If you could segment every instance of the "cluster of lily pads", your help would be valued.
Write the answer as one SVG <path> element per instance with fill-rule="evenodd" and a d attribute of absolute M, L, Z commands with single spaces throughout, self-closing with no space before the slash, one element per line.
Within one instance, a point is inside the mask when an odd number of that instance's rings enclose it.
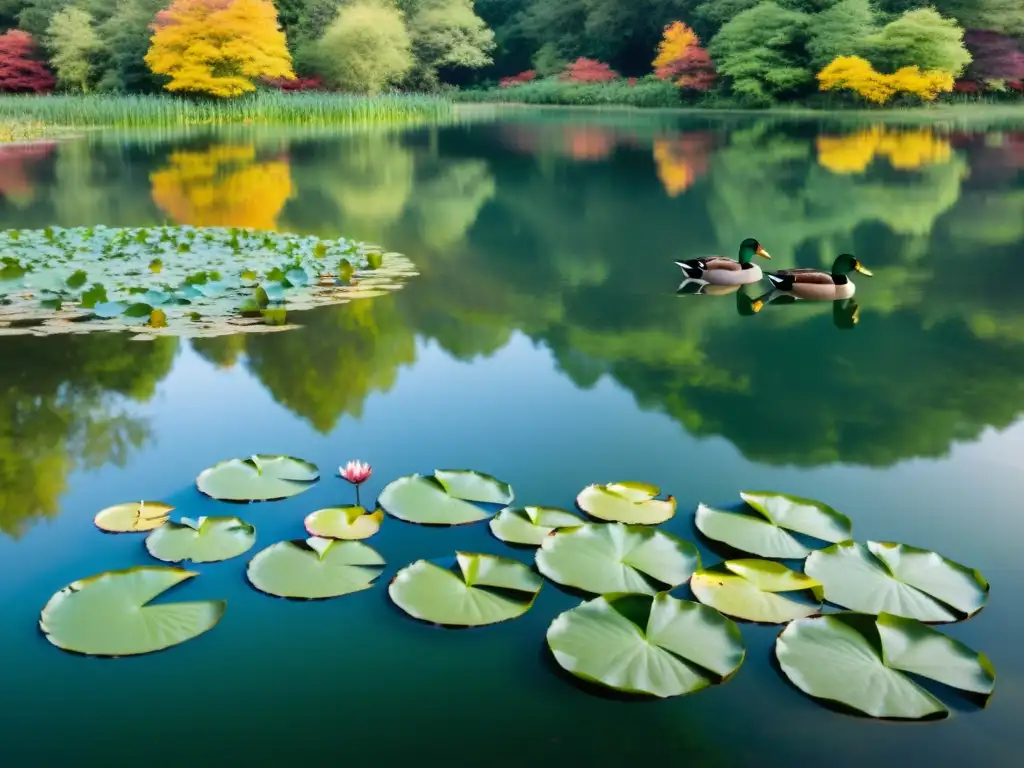
<path fill-rule="evenodd" d="M 388 587 L 389 598 L 410 617 L 441 626 L 478 627 L 517 618 L 531 609 L 546 579 L 587 598 L 550 622 L 546 641 L 557 663 L 579 679 L 623 692 L 661 697 L 689 694 L 730 679 L 745 661 L 746 648 L 737 621 L 786 625 L 776 640 L 775 655 L 786 678 L 807 694 L 874 717 L 908 719 L 946 716 L 946 705 L 911 679 L 914 674 L 988 699 L 996 676 L 987 658 L 927 624 L 959 621 L 977 613 L 986 603 L 990 585 L 975 571 L 933 552 L 891 542 L 854 542 L 851 520 L 822 502 L 775 492 L 742 492 L 743 507 L 727 511 L 699 504 L 694 522 L 702 537 L 750 555 L 706 567 L 692 542 L 653 527 L 676 515 L 676 501 L 648 483 L 624 482 L 588 485 L 576 497 L 578 512 L 544 506 L 514 506 L 513 487 L 489 475 L 469 470 L 436 470 L 433 474 L 401 476 L 382 489 L 375 509 L 345 506 L 316 510 L 305 518 L 306 538 L 272 543 L 249 559 L 246 576 L 254 588 L 273 596 L 300 599 L 334 598 L 370 588 L 385 569 L 386 559 L 364 541 L 378 532 L 387 514 L 406 523 L 445 526 L 487 522 L 495 538 L 512 546 L 536 548 L 534 569 L 514 558 L 479 552 L 457 552 L 443 561 L 418 560 L 398 570 Z M 103 657 L 156 652 L 211 630 L 226 611 L 224 601 L 147 605 L 153 598 L 198 573 L 175 566 L 142 566 L 102 573 L 74 583 L 56 593 L 42 611 L 40 626 L 51 643 L 66 650 Z M 137 502 L 105 508 L 94 519 L 100 529 L 114 533 L 148 532 L 144 545 L 154 558 L 170 563 L 207 563 L 241 556 L 256 544 L 256 527 L 234 515 L 171 521 L 172 506 L 156 502 Z M 321 479 L 317 466 L 294 457 L 259 455 L 223 462 L 203 471 L 195 481 L 201 494 L 225 502 L 273 501 L 298 495 Z M 679 599 L 669 591 L 688 583 L 695 600 Z M 778 561 L 804 560 L 802 572 Z"/>
<path fill-rule="evenodd" d="M 41 334 L 133 329 L 145 335 L 208 336 L 249 331 L 281 330 L 288 326 L 286 312 L 381 295 L 398 289 L 416 273 L 412 263 L 403 256 L 360 242 L 240 228 L 176 226 L 117 228 L 100 226 L 60 229 L 0 231 L 0 334 L 23 333 Z"/>

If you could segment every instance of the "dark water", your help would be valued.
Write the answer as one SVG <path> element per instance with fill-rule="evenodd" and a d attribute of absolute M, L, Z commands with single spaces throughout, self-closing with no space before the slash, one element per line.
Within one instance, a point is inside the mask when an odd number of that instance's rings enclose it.
<path fill-rule="evenodd" d="M 629 764 L 772 765 L 954 764 L 1007 765 L 1021 762 L 1020 708 L 1024 704 L 1020 494 L 1024 455 L 1024 315 L 1019 278 L 1024 250 L 1024 131 L 824 125 L 777 120 L 514 114 L 501 122 L 389 135 L 331 137 L 231 134 L 158 139 L 104 135 L 56 147 L 0 152 L 0 227 L 168 222 L 265 227 L 366 239 L 409 254 L 423 275 L 396 295 L 311 312 L 300 331 L 205 340 L 130 341 L 121 336 L 0 337 L 0 647 L 4 703 L 0 740 L 7 765 L 280 763 L 556 766 Z M 945 692 L 951 719 L 931 724 L 885 723 L 829 712 L 791 687 L 769 663 L 776 629 L 744 625 L 748 660 L 729 683 L 688 697 L 642 703 L 595 696 L 559 674 L 545 655 L 544 629 L 576 600 L 549 584 L 525 618 L 472 632 L 438 630 L 411 621 L 390 605 L 384 586 L 399 566 L 463 549 L 508 554 L 482 524 L 443 531 L 388 520 L 372 543 L 390 563 L 377 588 L 336 600 L 308 604 L 270 599 L 246 585 L 243 559 L 198 567 L 202 575 L 176 592 L 180 598 L 227 598 L 229 611 L 215 631 L 161 654 L 116 660 L 81 658 L 50 647 L 35 627 L 48 596 L 78 577 L 149 561 L 140 537 L 101 535 L 91 517 L 106 505 L 139 498 L 165 499 L 190 516 L 225 512 L 193 489 L 196 473 L 219 460 L 256 452 L 289 453 L 317 462 L 326 474 L 350 457 L 373 462 L 365 500 L 398 475 L 441 467 L 474 467 L 510 481 L 522 503 L 569 506 L 585 484 L 631 478 L 656 483 L 679 499 L 679 515 L 665 527 L 692 539 L 696 502 L 728 505 L 742 488 L 771 488 L 824 500 L 853 517 L 857 539 L 903 540 L 981 569 L 993 586 L 988 608 L 947 632 L 990 656 L 1000 678 L 985 711 Z M 858 279 L 856 327 L 826 305 L 769 306 L 757 316 L 741 316 L 734 296 L 678 296 L 674 258 L 733 252 L 746 236 L 756 236 L 774 256 L 772 266 L 827 266 L 841 250 L 856 253 L 876 277 Z M 352 499 L 349 485 L 328 477 L 306 495 L 241 510 L 259 529 L 258 547 L 303 534 L 301 519 L 310 510 Z"/>

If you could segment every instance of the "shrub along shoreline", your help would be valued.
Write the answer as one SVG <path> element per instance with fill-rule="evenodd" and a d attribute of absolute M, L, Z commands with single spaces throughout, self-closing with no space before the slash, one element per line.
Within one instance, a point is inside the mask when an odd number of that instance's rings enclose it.
<path fill-rule="evenodd" d="M 452 100 L 439 96 L 415 94 L 364 96 L 330 93 L 293 93 L 261 92 L 227 101 L 208 99 L 191 99 L 165 95 L 20 95 L 0 96 L 0 122 L 7 125 L 33 123 L 45 130 L 56 128 L 160 128 L 184 126 L 246 124 L 313 126 L 342 126 L 364 124 L 409 124 L 440 121 L 452 115 Z"/>

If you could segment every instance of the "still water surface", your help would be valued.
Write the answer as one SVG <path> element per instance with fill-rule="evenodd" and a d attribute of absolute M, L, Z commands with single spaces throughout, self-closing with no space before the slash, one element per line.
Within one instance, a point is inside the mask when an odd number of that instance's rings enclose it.
<path fill-rule="evenodd" d="M 1024 130 L 962 131 L 786 121 L 516 111 L 499 122 L 344 137 L 235 133 L 158 138 L 100 135 L 62 145 L 0 152 L 0 227 L 152 224 L 241 225 L 364 239 L 409 254 L 423 274 L 395 295 L 307 313 L 301 331 L 203 340 L 130 341 L 122 336 L 0 337 L 0 650 L 5 698 L 0 737 L 7 765 L 97 764 L 116 755 L 149 764 L 270 763 L 580 765 L 699 761 L 700 765 L 889 765 L 914 757 L 932 765 L 1020 763 L 1024 685 L 1020 491 L 1024 455 L 1024 312 L 1018 279 L 1024 248 Z M 189 516 L 239 513 L 195 492 L 195 474 L 219 460 L 255 452 L 288 453 L 317 462 L 328 477 L 299 498 L 241 509 L 259 530 L 257 547 L 301 535 L 306 512 L 352 499 L 351 488 L 329 473 L 350 457 L 373 462 L 364 501 L 398 475 L 444 467 L 478 468 L 513 483 L 520 503 L 570 506 L 587 483 L 633 478 L 658 484 L 679 500 L 680 513 L 665 528 L 692 540 L 695 504 L 730 505 L 743 488 L 767 488 L 823 499 L 853 518 L 857 539 L 894 540 L 929 548 L 982 570 L 993 586 L 988 608 L 947 632 L 991 656 L 1000 678 L 986 711 L 944 692 L 952 718 L 931 724 L 885 723 L 829 712 L 791 687 L 769 663 L 777 628 L 743 625 L 747 662 L 728 684 L 669 701 L 626 702 L 580 689 L 549 662 L 543 635 L 552 618 L 578 601 L 549 583 L 528 615 L 508 624 L 468 631 L 443 631 L 411 621 L 388 603 L 385 586 L 399 566 L 462 549 L 510 554 L 482 525 L 430 530 L 389 519 L 372 543 L 390 563 L 375 589 L 312 604 L 270 599 L 246 585 L 243 559 L 208 565 L 176 598 L 226 598 L 230 609 L 216 630 L 162 654 L 116 660 L 82 658 L 53 649 L 36 631 L 37 613 L 52 593 L 79 577 L 150 561 L 139 537 L 102 535 L 92 526 L 93 513 L 113 503 L 142 498 L 164 499 Z M 876 274 L 858 281 L 859 324 L 827 305 L 769 306 L 755 317 L 740 314 L 735 296 L 678 296 L 676 259 L 734 251 L 750 235 L 773 254 L 772 267 L 828 266 L 837 253 L 851 250 Z"/>

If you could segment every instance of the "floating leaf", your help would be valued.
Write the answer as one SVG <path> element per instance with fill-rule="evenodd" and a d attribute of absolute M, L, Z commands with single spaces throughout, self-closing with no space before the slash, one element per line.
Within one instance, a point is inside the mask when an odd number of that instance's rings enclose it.
<path fill-rule="evenodd" d="M 150 314 L 148 322 L 148 326 L 155 328 L 163 328 L 167 327 L 167 315 L 161 310 L 153 310 Z"/>
<path fill-rule="evenodd" d="M 629 524 L 657 525 L 673 517 L 676 510 L 676 503 L 674 498 L 670 496 L 665 501 L 654 498 L 661 492 L 657 486 L 629 481 L 601 485 L 593 484 L 583 489 L 577 497 L 576 502 L 580 509 L 593 517 L 601 520 Z"/>
<path fill-rule="evenodd" d="M 848 539 L 852 534 L 852 525 L 848 518 L 821 502 L 788 495 L 765 492 L 742 492 L 741 497 L 758 515 L 718 510 L 701 503 L 698 507 L 695 522 L 698 530 L 710 539 L 722 542 L 736 549 L 765 557 L 788 559 L 802 559 L 812 551 L 793 536 L 792 531 L 833 543 Z"/>
<path fill-rule="evenodd" d="M 696 598 L 726 615 L 750 621 L 766 623 L 783 623 L 817 613 L 821 605 L 811 605 L 780 596 L 778 592 L 805 590 L 812 592 L 820 603 L 820 584 L 815 580 L 773 561 L 750 559 L 727 561 L 721 565 L 729 572 L 716 569 L 695 571 L 690 580 L 690 588 Z"/>
<path fill-rule="evenodd" d="M 179 524 L 169 520 L 148 535 L 145 542 L 147 549 L 152 556 L 166 562 L 190 561 L 196 563 L 223 561 L 243 554 L 254 545 L 256 537 L 255 527 L 236 517 L 201 517 L 195 520 L 183 517 Z"/>
<path fill-rule="evenodd" d="M 129 656 L 157 651 L 185 642 L 207 631 L 217 624 L 226 609 L 225 601 L 184 602 L 149 605 L 150 601 L 198 573 L 166 566 L 138 566 L 132 568 L 104 572 L 72 583 L 53 595 L 41 612 L 40 628 L 53 645 L 72 652 L 102 656 Z"/>
<path fill-rule="evenodd" d="M 341 507 L 321 509 L 312 513 L 305 518 L 305 527 L 311 536 L 336 539 L 355 540 L 366 539 L 378 532 L 385 513 L 380 508 L 369 514 L 362 506 L 343 506 Z"/>
<path fill-rule="evenodd" d="M 394 517 L 413 523 L 436 525 L 456 525 L 476 522 L 489 518 L 490 514 L 471 501 L 485 502 L 497 499 L 494 503 L 510 503 L 514 497 L 511 487 L 486 474 L 459 470 L 438 470 L 435 474 L 426 476 L 417 474 L 402 477 L 388 484 L 382 491 L 378 499 L 378 504 Z"/>
<path fill-rule="evenodd" d="M 320 599 L 341 596 L 370 588 L 382 571 L 386 561 L 373 549 L 359 541 L 340 541 L 315 537 L 300 539 L 273 544 L 255 555 L 250 562 L 247 571 L 248 580 L 258 589 L 272 595 L 291 598 Z"/>
<path fill-rule="evenodd" d="M 699 553 L 692 544 L 669 534 L 641 526 L 627 526 L 619 524 L 588 524 L 580 527 L 567 529 L 545 538 L 536 556 L 537 567 L 545 576 L 561 584 L 597 594 L 620 593 L 653 594 L 685 583 L 700 565 Z"/>
<path fill-rule="evenodd" d="M 304 286 L 309 284 L 310 280 L 309 276 L 302 268 L 295 268 L 297 269 L 292 269 L 285 273 L 285 278 L 291 286 Z"/>
<path fill-rule="evenodd" d="M 161 502 L 141 501 L 115 505 L 102 510 L 95 516 L 94 521 L 95 525 L 102 530 L 113 533 L 136 532 L 150 531 L 163 525 L 167 520 L 174 507 Z"/>
<path fill-rule="evenodd" d="M 776 654 L 783 672 L 801 690 L 814 697 L 839 703 L 873 717 L 915 719 L 948 714 L 948 709 L 938 700 L 902 673 L 911 672 L 973 693 L 990 694 L 994 687 L 995 673 L 987 658 L 939 632 L 916 621 L 883 613 L 877 617 L 856 613 L 840 613 L 794 621 L 785 628 L 776 641 Z"/>
<path fill-rule="evenodd" d="M 257 454 L 247 459 L 233 459 L 222 462 L 201 472 L 196 481 L 198 490 L 211 498 L 224 501 L 244 502 L 276 500 L 291 497 L 309 489 L 319 477 L 318 468 L 312 463 L 290 456 Z"/>
<path fill-rule="evenodd" d="M 99 304 L 107 302 L 107 293 L 105 287 L 101 284 L 94 284 L 91 288 L 83 293 L 81 297 L 81 306 L 86 309 L 93 309 Z"/>
<path fill-rule="evenodd" d="M 979 573 L 933 552 L 895 543 L 867 541 L 866 546 L 849 540 L 811 554 L 805 565 L 805 572 L 822 583 L 826 600 L 854 611 L 877 614 L 883 612 L 927 622 L 950 622 L 972 615 L 981 609 L 987 600 L 989 585 Z"/>
<path fill-rule="evenodd" d="M 67 279 L 66 284 L 68 287 L 74 290 L 81 288 L 86 284 L 88 278 L 87 273 L 83 270 L 77 270 Z"/>
<path fill-rule="evenodd" d="M 114 301 L 116 302 L 103 302 L 95 304 L 93 308 L 93 312 L 97 317 L 104 318 L 112 318 L 120 316 L 128 307 L 126 303 Z"/>
<path fill-rule="evenodd" d="M 734 673 L 743 662 L 745 653 L 742 637 L 735 623 L 707 606 L 674 598 L 663 592 L 653 596 L 629 595 L 604 595 L 559 615 L 548 628 L 547 642 L 558 664 L 575 676 L 620 691 L 666 697 L 688 694 L 722 681 Z"/>
<path fill-rule="evenodd" d="M 457 626 L 480 626 L 512 619 L 522 615 L 531 607 L 543 583 L 542 579 L 525 565 L 515 560 L 486 554 L 457 552 L 453 562 L 441 564 L 420 560 L 400 570 L 389 586 L 389 595 L 396 605 L 415 618 L 442 625 Z"/>
<path fill-rule="evenodd" d="M 149 318 L 153 311 L 153 307 L 148 304 L 142 302 L 129 305 L 123 312 L 121 316 L 131 318 Z"/>
<path fill-rule="evenodd" d="M 490 520 L 489 526 L 492 532 L 497 538 L 508 543 L 539 546 L 546 537 L 558 529 L 583 525 L 584 521 L 573 513 L 557 508 L 534 506 L 505 508 Z"/>

